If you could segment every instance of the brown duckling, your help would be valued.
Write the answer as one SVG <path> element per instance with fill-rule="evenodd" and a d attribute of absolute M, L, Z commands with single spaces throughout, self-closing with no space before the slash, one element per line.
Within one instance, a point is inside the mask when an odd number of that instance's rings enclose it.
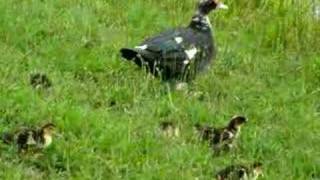
<path fill-rule="evenodd" d="M 48 77 L 47 76 L 47 75 L 39 73 L 34 73 L 36 74 L 31 74 L 30 77 L 30 84 L 36 89 L 45 88 L 49 88 L 53 85 L 52 84 Z"/>
<path fill-rule="evenodd" d="M 239 136 L 241 127 L 243 124 L 247 122 L 246 118 L 242 116 L 236 116 L 232 118 L 227 126 L 222 128 L 216 128 L 208 126 L 202 126 L 198 124 L 195 125 L 195 126 L 197 130 L 200 134 L 200 138 L 203 140 L 208 140 L 215 150 L 227 149 L 231 149 L 233 146 L 234 140 Z"/>
<path fill-rule="evenodd" d="M 52 142 L 52 137 L 56 127 L 53 123 L 48 123 L 46 124 L 40 128 L 24 128 L 17 131 L 13 133 L 5 133 L 2 135 L 2 139 L 4 143 L 9 144 L 16 144 L 19 152 L 26 152 L 29 148 L 34 147 L 37 149 L 43 149 L 49 146 Z"/>
<path fill-rule="evenodd" d="M 232 165 L 220 171 L 216 174 L 216 179 L 219 180 L 256 180 L 258 177 L 263 175 L 262 172 L 262 163 L 258 162 L 248 166 L 242 165 Z"/>
<path fill-rule="evenodd" d="M 172 122 L 166 121 L 164 121 L 160 123 L 160 129 L 164 136 L 169 137 L 178 137 L 180 135 L 180 131 L 179 127 L 178 127 Z"/>

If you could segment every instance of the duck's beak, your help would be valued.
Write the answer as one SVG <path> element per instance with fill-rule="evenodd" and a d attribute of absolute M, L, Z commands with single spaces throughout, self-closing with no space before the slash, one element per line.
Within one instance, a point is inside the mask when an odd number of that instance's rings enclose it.
<path fill-rule="evenodd" d="M 216 8 L 217 9 L 223 9 L 227 10 L 229 7 L 228 6 L 221 2 L 219 2 Z"/>

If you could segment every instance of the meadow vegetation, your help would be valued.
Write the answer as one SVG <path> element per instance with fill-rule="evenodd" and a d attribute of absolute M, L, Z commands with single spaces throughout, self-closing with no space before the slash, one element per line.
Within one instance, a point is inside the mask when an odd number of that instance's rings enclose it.
<path fill-rule="evenodd" d="M 56 138 L 53 144 L 40 155 L 18 156 L 14 148 L 0 143 L 0 179 L 196 179 L 212 179 L 214 173 L 224 167 L 233 163 L 249 163 L 256 160 L 263 162 L 265 176 L 260 179 L 305 180 L 320 176 L 320 20 L 313 17 L 311 3 L 306 0 L 256 0 L 252 1 L 228 0 L 223 1 L 230 7 L 228 11 L 213 12 L 210 16 L 214 29 L 215 40 L 218 47 L 218 56 L 208 72 L 201 74 L 189 87 L 188 91 L 171 91 L 167 85 L 141 71 L 133 65 L 121 59 L 118 52 L 121 47 L 132 47 L 145 38 L 164 30 L 177 26 L 187 25 L 194 11 L 196 0 L 66 0 L 0 0 L 0 133 L 21 126 L 36 125 L 51 121 L 58 126 L 61 137 Z M 197 122 L 222 126 L 235 114 L 245 115 L 249 120 L 242 131 L 237 150 L 214 157 L 210 148 L 197 140 L 192 127 Z M 159 123 L 164 120 L 175 121 L 181 128 L 181 136 L 174 139 L 162 138 L 157 131 Z M 54 85 L 50 89 L 36 90 L 29 85 L 29 75 L 36 72 L 46 73 Z M 194 96 L 194 92 L 203 92 L 202 97 Z"/>

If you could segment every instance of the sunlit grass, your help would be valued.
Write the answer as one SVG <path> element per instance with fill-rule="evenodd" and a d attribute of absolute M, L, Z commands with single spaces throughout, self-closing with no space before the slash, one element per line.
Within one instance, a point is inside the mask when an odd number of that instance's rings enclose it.
<path fill-rule="evenodd" d="M 320 101 L 320 21 L 312 16 L 313 4 L 300 0 L 287 0 L 225 1 L 230 7 L 230 11 L 219 11 L 210 15 L 219 52 L 216 60 L 208 72 L 202 74 L 189 86 L 190 92 L 170 92 L 166 85 L 140 71 L 133 65 L 121 60 L 118 51 L 121 47 L 135 45 L 143 39 L 161 31 L 176 26 L 187 25 L 194 9 L 194 1 L 170 0 L 157 1 L 145 0 L 100 0 L 92 1 L 76 0 L 72 1 L 38 0 L 18 1 L 0 1 L 0 132 L 9 130 L 18 126 L 40 124 L 52 120 L 59 128 L 62 137 L 55 139 L 54 144 L 39 157 L 29 156 L 19 157 L 13 148 L 0 144 L 0 179 L 196 179 L 210 179 L 216 171 L 232 163 L 244 163 L 260 160 L 265 164 L 265 179 L 310 179 L 312 175 L 320 177 L 320 139 L 319 132 Z M 249 123 L 244 127 L 237 151 L 214 157 L 206 145 L 198 142 L 192 131 L 192 125 L 197 122 L 210 123 L 220 127 L 235 114 L 245 114 L 249 119 Z M 182 136 L 172 141 L 159 136 L 157 132 L 159 121 L 171 120 L 179 124 L 182 129 Z M 45 72 L 54 84 L 50 90 L 35 91 L 29 84 L 29 73 Z M 201 92 L 205 95 L 202 99 L 192 96 L 193 92 Z"/>

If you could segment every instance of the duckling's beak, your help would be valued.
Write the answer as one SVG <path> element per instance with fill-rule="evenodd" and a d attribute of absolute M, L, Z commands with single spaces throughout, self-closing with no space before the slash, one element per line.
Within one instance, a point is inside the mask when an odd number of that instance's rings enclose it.
<path fill-rule="evenodd" d="M 219 2 L 216 8 L 217 9 L 223 9 L 227 10 L 229 7 L 228 6 L 221 2 Z"/>

